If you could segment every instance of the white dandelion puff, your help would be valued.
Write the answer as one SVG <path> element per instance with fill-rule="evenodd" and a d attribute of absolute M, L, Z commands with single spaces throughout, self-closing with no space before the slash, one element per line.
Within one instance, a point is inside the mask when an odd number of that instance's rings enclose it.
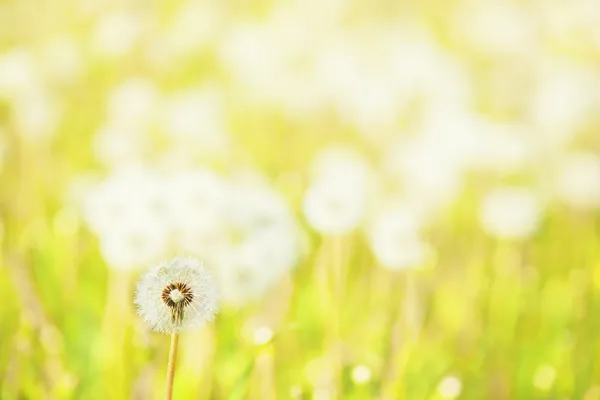
<path fill-rule="evenodd" d="M 562 166 L 558 174 L 557 185 L 558 195 L 565 204 L 574 208 L 585 209 L 595 209 L 600 208 L 600 157 L 594 153 L 588 152 L 580 152 L 569 155 Z"/>
<path fill-rule="evenodd" d="M 369 193 L 371 172 L 368 163 L 352 147 L 335 146 L 323 150 L 316 156 L 312 166 L 314 176 L 305 194 L 303 201 L 303 211 L 308 222 L 317 232 L 334 235 L 344 234 L 353 230 L 362 222 L 367 209 Z"/>
<path fill-rule="evenodd" d="M 484 199 L 480 211 L 480 221 L 484 230 L 492 236 L 507 239 L 525 239 L 533 235 L 539 226 L 542 215 L 542 206 L 539 200 L 535 194 L 531 189 L 514 187 L 505 187 L 496 189 L 489 193 Z"/>
<path fill-rule="evenodd" d="M 400 269 L 414 267 L 423 263 L 431 254 L 432 250 L 428 244 L 422 241 L 419 232 L 421 222 L 415 212 L 403 207 L 396 207 L 394 208 L 380 212 L 373 222 L 368 237 L 371 248 L 376 258 L 385 268 L 394 269 Z"/>
<path fill-rule="evenodd" d="M 210 272 L 197 259 L 177 257 L 159 264 L 146 273 L 139 281 L 134 302 L 138 308 L 138 312 L 154 331 L 176 334 L 186 329 L 201 326 L 213 320 L 215 314 L 218 310 L 216 285 Z"/>

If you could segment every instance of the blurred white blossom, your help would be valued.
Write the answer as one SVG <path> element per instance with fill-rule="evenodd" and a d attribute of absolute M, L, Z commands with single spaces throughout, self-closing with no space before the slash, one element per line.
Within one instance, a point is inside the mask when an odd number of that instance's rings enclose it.
<path fill-rule="evenodd" d="M 462 391 L 462 382 L 455 376 L 445 376 L 440 382 L 437 389 L 440 396 L 444 399 L 454 399 L 459 397 Z"/>
<path fill-rule="evenodd" d="M 560 169 L 558 179 L 558 193 L 561 199 L 567 204 L 575 208 L 590 209 L 596 209 L 600 208 L 600 157 L 598 154 L 581 152 L 570 154 L 566 159 Z"/>
<path fill-rule="evenodd" d="M 150 79 L 145 77 L 131 77 L 112 88 L 107 100 L 107 116 L 109 121 L 122 126 L 134 128 L 150 123 L 158 110 L 159 94 L 154 82 Z"/>
<path fill-rule="evenodd" d="M 218 267 L 216 273 L 221 286 L 223 298 L 230 302 L 239 304 L 242 300 L 256 298 L 271 286 L 295 265 L 299 256 L 298 228 L 289 208 L 282 196 L 271 189 L 260 179 L 234 180 L 230 188 L 222 211 L 223 219 L 222 223 L 226 230 L 227 240 L 215 263 Z"/>
<path fill-rule="evenodd" d="M 350 148 L 338 147 L 331 147 L 318 154 L 313 163 L 313 178 L 305 194 L 303 204 L 303 211 L 308 222 L 313 228 L 321 233 L 334 235 L 347 233 L 357 227 L 362 221 L 365 215 L 369 195 L 370 179 L 370 170 L 368 164 L 357 152 Z"/>
<path fill-rule="evenodd" d="M 382 266 L 392 269 L 400 269 L 418 266 L 424 262 L 430 254 L 431 250 L 428 244 L 422 241 L 419 232 L 422 222 L 416 212 L 407 207 L 397 207 L 382 210 L 376 215 L 369 231 L 369 242 L 375 256 Z"/>
<path fill-rule="evenodd" d="M 43 69 L 49 78 L 60 83 L 70 83 L 79 79 L 84 72 L 85 66 L 85 61 L 83 57 L 82 50 L 74 37 L 66 36 L 56 37 L 48 41 L 42 49 L 41 60 Z"/>
<path fill-rule="evenodd" d="M 111 267 L 118 269 L 127 269 L 139 267 L 164 255 L 168 248 L 168 236 L 170 232 L 167 218 L 166 201 L 161 178 L 148 169 L 129 167 L 115 172 L 89 190 L 84 205 L 84 217 L 89 226 L 100 239 L 102 254 Z"/>
<path fill-rule="evenodd" d="M 113 122 L 110 122 L 97 130 L 93 138 L 92 147 L 95 155 L 99 161 L 108 166 L 118 168 L 124 166 L 141 162 L 150 149 L 149 134 L 146 128 Z"/>
<path fill-rule="evenodd" d="M 219 56 L 225 69 L 230 72 L 232 76 L 249 89 L 268 95 L 274 84 L 279 83 L 281 74 L 285 72 L 287 51 L 280 41 L 281 37 L 267 25 L 247 24 L 241 25 L 230 31 L 223 37 L 219 50 Z"/>
<path fill-rule="evenodd" d="M 372 374 L 371 370 L 368 366 L 364 365 L 357 365 L 352 369 L 351 376 L 353 381 L 357 384 L 361 385 L 367 383 L 371 380 Z"/>
<path fill-rule="evenodd" d="M 99 55 L 112 57 L 119 56 L 123 56 L 131 52 L 140 39 L 144 31 L 144 22 L 141 16 L 133 13 L 119 12 L 104 14 L 94 28 L 92 35 L 92 44 L 93 48 Z"/>
<path fill-rule="evenodd" d="M 222 222 L 223 206 L 227 200 L 227 182 L 209 169 L 196 169 L 179 171 L 171 176 L 165 189 L 169 196 L 169 219 L 176 236 L 175 240 L 180 248 L 211 262 L 225 248 L 227 241 L 225 230 Z"/>
<path fill-rule="evenodd" d="M 561 144 L 569 141 L 592 115 L 600 112 L 600 74 L 589 68 L 575 65 L 562 59 L 551 59 L 541 66 L 538 85 L 532 95 L 529 112 L 532 120 L 547 140 Z"/>
<path fill-rule="evenodd" d="M 538 27 L 526 8 L 518 3 L 502 2 L 491 3 L 470 3 L 460 10 L 456 20 L 456 26 L 458 31 L 479 50 L 492 55 L 522 54 L 536 48 Z M 510 29 L 505 28 L 510 25 Z"/>
<path fill-rule="evenodd" d="M 482 203 L 479 216 L 483 229 L 492 236 L 505 239 L 523 239 L 529 237 L 537 230 L 542 214 L 542 206 L 534 191 L 530 189 L 522 187 L 503 187 L 495 189 L 486 195 Z"/>
<path fill-rule="evenodd" d="M 209 87 L 203 87 L 177 92 L 167 98 L 164 104 L 161 118 L 164 132 L 176 142 L 183 143 L 186 147 L 191 148 L 204 155 L 223 150 L 229 141 L 229 135 L 225 121 L 225 111 L 220 93 L 216 89 Z"/>
<path fill-rule="evenodd" d="M 295 265 L 299 256 L 298 226 L 285 200 L 260 177 L 224 179 L 210 170 L 202 169 L 177 170 L 159 175 L 150 169 L 129 167 L 116 170 L 106 179 L 89 190 L 84 206 L 85 221 L 99 238 L 102 255 L 111 267 L 119 269 L 137 267 L 155 261 L 171 251 L 181 251 L 201 257 L 209 262 L 214 271 L 225 301 L 236 304 L 259 296 Z"/>
<path fill-rule="evenodd" d="M 165 257 L 168 253 L 168 246 L 169 232 L 162 221 L 154 219 L 150 219 L 144 212 L 139 215 L 129 215 L 109 232 L 104 233 L 100 238 L 100 248 L 102 255 L 110 267 L 119 270 L 126 270 L 141 267 Z"/>
<path fill-rule="evenodd" d="M 18 97 L 12 106 L 12 112 L 17 131 L 22 138 L 29 141 L 41 141 L 49 139 L 56 133 L 61 117 L 61 109 L 56 98 L 50 93 L 42 88 L 38 88 L 27 93 L 26 95 Z"/>
<path fill-rule="evenodd" d="M 390 174 L 394 182 L 399 180 L 401 188 L 407 202 L 417 207 L 422 211 L 437 212 L 442 210 L 454 201 L 463 189 L 464 159 L 459 158 L 456 153 L 449 152 L 449 147 L 443 146 L 436 137 L 429 135 L 420 135 L 397 143 L 388 147 L 385 159 L 385 167 Z"/>
<path fill-rule="evenodd" d="M 520 125 L 505 123 L 497 123 L 486 121 L 480 132 L 477 145 L 477 151 L 471 166 L 476 169 L 480 170 L 504 173 L 510 173 L 521 170 L 530 165 L 535 154 L 533 142 L 531 140 L 525 127 Z"/>
<path fill-rule="evenodd" d="M 0 98 L 6 98 L 10 100 L 27 97 L 32 92 L 38 91 L 41 84 L 41 78 L 39 69 L 32 54 L 25 48 L 19 48 L 17 47 L 0 54 Z"/>
<path fill-rule="evenodd" d="M 164 40 L 162 57 L 164 58 L 165 54 L 172 56 L 181 57 L 193 54 L 203 49 L 213 41 L 218 32 L 220 17 L 218 3 L 210 3 L 200 2 L 192 0 L 184 3 L 176 12 L 167 29 L 158 40 Z"/>

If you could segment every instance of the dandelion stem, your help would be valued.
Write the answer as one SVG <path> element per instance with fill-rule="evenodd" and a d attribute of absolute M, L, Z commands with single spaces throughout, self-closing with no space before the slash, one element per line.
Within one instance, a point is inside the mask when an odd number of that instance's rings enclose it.
<path fill-rule="evenodd" d="M 165 396 L 165 400 L 172 400 L 173 383 L 175 370 L 175 366 L 177 354 L 178 340 L 179 335 L 176 333 L 172 333 L 171 338 L 170 350 L 168 363 L 167 374 L 167 379 Z"/>

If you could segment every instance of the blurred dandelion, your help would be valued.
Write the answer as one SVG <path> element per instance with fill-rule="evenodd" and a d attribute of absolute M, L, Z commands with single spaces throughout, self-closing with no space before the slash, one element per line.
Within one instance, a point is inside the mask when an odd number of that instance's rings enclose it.
<path fill-rule="evenodd" d="M 111 267 L 118 269 L 132 269 L 156 260 L 166 252 L 170 230 L 167 218 L 167 204 L 164 192 L 160 190 L 164 185 L 160 177 L 149 170 L 138 167 L 130 167 L 117 170 L 111 175 L 88 190 L 84 205 L 84 219 L 96 235 L 100 237 L 102 254 Z"/>
<path fill-rule="evenodd" d="M 438 392 L 442 398 L 447 399 L 454 399 L 459 397 L 461 393 L 462 389 L 462 382 L 455 376 L 446 376 L 441 381 L 438 386 Z"/>
<path fill-rule="evenodd" d="M 161 125 L 163 130 L 174 143 L 185 143 L 186 148 L 193 148 L 202 155 L 209 155 L 214 152 L 225 150 L 229 135 L 225 123 L 225 110 L 222 103 L 222 97 L 216 88 L 203 87 L 196 89 L 190 89 L 172 94 L 165 99 L 163 106 L 163 112 L 161 116 Z"/>
<path fill-rule="evenodd" d="M 298 227 L 284 198 L 265 183 L 259 176 L 248 176 L 244 179 L 238 178 L 229 185 L 226 200 L 221 209 L 222 217 L 221 222 L 226 234 L 222 249 L 216 256 L 219 267 L 216 273 L 222 292 L 223 299 L 234 304 L 239 304 L 244 300 L 256 298 L 296 265 L 299 255 Z"/>
<path fill-rule="evenodd" d="M 313 164 L 314 178 L 305 194 L 303 204 L 303 210 L 309 224 L 320 233 L 335 235 L 343 234 L 351 231 L 361 223 L 366 214 L 369 184 L 369 166 L 356 151 L 351 148 L 335 146 L 324 150 L 314 159 Z"/>
<path fill-rule="evenodd" d="M 41 82 L 40 72 L 35 62 L 33 55 L 25 48 L 19 48 L 17 47 L 5 52 L 0 55 L 0 98 L 4 98 L 15 101 L 14 100 L 27 95 L 38 88 Z"/>
<path fill-rule="evenodd" d="M 62 84 L 69 84 L 75 82 L 82 77 L 85 71 L 85 61 L 83 57 L 82 50 L 77 42 L 77 38 L 65 35 L 60 35 L 48 41 L 42 49 L 41 60 L 43 68 L 49 79 Z"/>
<path fill-rule="evenodd" d="M 374 254 L 383 267 L 393 269 L 402 269 L 421 265 L 428 257 L 431 251 L 429 246 L 421 240 L 419 236 L 420 222 L 416 213 L 407 208 L 396 207 L 395 209 L 385 210 L 379 213 L 375 218 L 370 229 L 369 236 L 369 242 L 373 250 Z"/>
<path fill-rule="evenodd" d="M 536 230 L 539 224 L 542 214 L 542 207 L 536 195 L 532 190 L 522 187 L 504 187 L 495 189 L 486 195 L 483 201 L 480 211 L 480 221 L 484 230 L 492 236 L 504 239 L 525 239 L 532 235 Z"/>
<path fill-rule="evenodd" d="M 370 381 L 371 379 L 371 372 L 370 368 L 364 365 L 357 365 L 352 369 L 351 376 L 353 381 L 357 384 L 361 385 L 366 383 Z"/>
<path fill-rule="evenodd" d="M 597 113 L 600 108 L 600 76 L 594 71 L 566 60 L 556 59 L 558 60 L 547 60 L 540 69 L 538 85 L 532 95 L 529 110 L 530 118 L 547 142 L 561 144 L 570 142 L 593 113 Z"/>
<path fill-rule="evenodd" d="M 35 142 L 47 140 L 52 137 L 55 132 L 60 121 L 60 109 L 55 98 L 48 93 L 40 89 L 34 92 L 30 92 L 27 96 L 19 98 L 13 105 L 13 113 L 16 129 L 24 139 Z"/>
<path fill-rule="evenodd" d="M 158 104 L 160 97 L 158 89 L 153 81 L 145 77 L 137 76 L 139 77 L 131 77 L 113 87 L 107 98 L 107 114 L 108 120 L 115 124 L 129 128 L 142 127 L 152 122 L 152 119 L 158 110 Z"/>
<path fill-rule="evenodd" d="M 565 203 L 575 208 L 588 209 L 595 209 L 600 208 L 600 158 L 597 154 L 581 152 L 568 155 L 559 172 L 558 183 L 558 194 Z"/>
<path fill-rule="evenodd" d="M 103 15 L 96 25 L 92 34 L 92 47 L 99 55 L 107 57 L 118 57 L 123 56 L 130 52 L 141 38 L 145 28 L 144 23 L 140 15 L 132 13 L 122 12 L 116 12 Z"/>

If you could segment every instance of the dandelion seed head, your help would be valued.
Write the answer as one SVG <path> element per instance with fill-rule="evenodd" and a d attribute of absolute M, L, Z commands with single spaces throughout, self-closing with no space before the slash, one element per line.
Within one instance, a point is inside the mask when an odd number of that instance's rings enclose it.
<path fill-rule="evenodd" d="M 153 330 L 166 333 L 178 333 L 189 328 L 197 327 L 213 320 L 215 314 L 218 310 L 216 285 L 210 272 L 196 259 L 176 257 L 168 261 L 160 263 L 145 274 L 138 283 L 135 301 L 139 313 L 146 323 L 150 325 Z"/>

